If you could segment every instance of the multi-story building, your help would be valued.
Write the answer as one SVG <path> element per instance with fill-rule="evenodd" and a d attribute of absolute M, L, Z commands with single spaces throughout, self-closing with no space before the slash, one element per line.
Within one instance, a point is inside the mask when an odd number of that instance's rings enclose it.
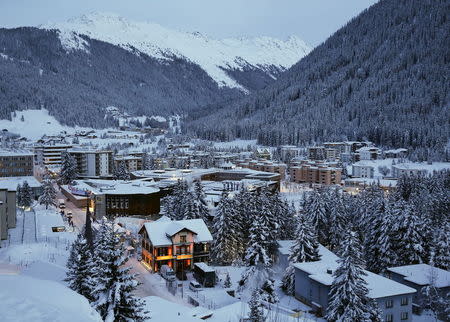
<path fill-rule="evenodd" d="M 387 277 L 397 282 L 415 289 L 416 291 L 413 297 L 413 308 L 415 313 L 421 313 L 421 308 L 425 299 L 423 289 L 428 286 L 432 285 L 436 290 L 439 295 L 443 298 L 447 297 L 450 291 L 450 272 L 427 264 L 415 264 L 409 265 L 388 268 L 386 273 Z M 446 317 L 442 316 L 443 321 Z"/>
<path fill-rule="evenodd" d="M 284 180 L 287 167 L 287 165 L 283 163 L 276 163 L 271 161 L 263 160 L 246 160 L 244 161 L 239 161 L 238 160 L 237 165 L 243 168 L 246 168 L 258 171 L 274 173 L 276 173 L 280 175 L 281 180 Z"/>
<path fill-rule="evenodd" d="M 295 271 L 295 297 L 299 300 L 311 306 L 318 314 L 323 316 L 328 313 L 328 306 L 330 302 L 330 289 L 334 279 L 333 274 L 339 266 L 337 256 L 324 247 L 320 247 L 319 252 L 322 258 L 318 261 L 312 262 L 297 263 L 293 264 Z M 368 292 L 368 297 L 376 301 L 380 310 L 381 310 L 384 321 L 403 321 L 408 322 L 412 321 L 412 298 L 416 291 L 415 289 L 389 279 L 380 275 L 365 270 L 365 274 L 362 278 L 366 281 Z"/>
<path fill-rule="evenodd" d="M 208 262 L 210 254 L 210 245 L 213 240 L 212 236 L 207 227 L 202 219 L 196 219 L 173 221 L 165 218 L 157 221 L 145 223 L 139 232 L 142 239 L 142 262 L 153 272 L 158 272 L 162 265 L 168 265 L 176 272 L 190 270 L 193 268 L 194 263 L 203 262 Z"/>
<path fill-rule="evenodd" d="M 381 153 L 380 149 L 376 147 L 366 146 L 356 150 L 355 157 L 356 162 L 357 161 L 362 160 L 376 160 L 381 158 Z"/>
<path fill-rule="evenodd" d="M 8 239 L 8 229 L 16 227 L 16 193 L 15 189 L 0 188 L 0 239 Z"/>
<path fill-rule="evenodd" d="M 119 181 L 96 179 L 89 179 L 87 180 L 76 180 L 76 185 L 72 186 L 61 186 L 63 194 L 75 204 L 82 206 L 86 203 L 86 196 L 90 196 L 93 212 L 96 218 L 101 218 L 105 216 L 109 218 L 113 218 L 119 216 L 131 216 L 135 215 L 146 216 L 154 215 L 160 213 L 160 189 L 153 183 L 142 180 L 128 181 Z"/>
<path fill-rule="evenodd" d="M 353 177 L 362 178 L 373 178 L 374 176 L 374 163 L 373 163 L 369 161 L 361 161 L 354 163 L 352 166 L 352 175 Z"/>
<path fill-rule="evenodd" d="M 142 156 L 127 155 L 125 156 L 118 156 L 114 157 L 115 167 L 118 168 L 121 162 L 125 162 L 125 164 L 129 172 L 137 171 L 138 170 L 142 170 Z"/>
<path fill-rule="evenodd" d="M 280 147 L 280 155 L 282 160 L 286 162 L 290 161 L 291 159 L 300 157 L 302 154 L 304 150 L 304 149 L 298 147 L 293 145 L 284 145 Z"/>
<path fill-rule="evenodd" d="M 69 154 L 73 156 L 77 163 L 77 172 L 79 177 L 84 178 L 102 177 L 106 177 L 112 174 L 113 164 L 113 152 L 108 150 L 78 150 L 72 149 L 68 150 Z"/>
<path fill-rule="evenodd" d="M 396 149 L 386 150 L 383 152 L 385 158 L 404 158 L 407 156 L 408 150 L 404 148 L 400 148 Z"/>
<path fill-rule="evenodd" d="M 291 181 L 299 183 L 319 184 L 324 185 L 341 184 L 341 177 L 342 169 L 337 166 L 339 165 L 335 162 L 315 161 L 309 160 L 302 160 L 289 168 L 289 173 Z"/>
<path fill-rule="evenodd" d="M 0 177 L 33 176 L 33 164 L 34 166 L 33 157 L 33 153 L 28 151 L 20 150 L 0 150 Z"/>
<path fill-rule="evenodd" d="M 61 165 L 62 157 L 62 153 L 67 151 L 67 150 L 72 148 L 72 145 L 63 143 L 58 143 L 54 144 L 50 144 L 40 145 L 34 147 L 35 160 L 38 165 L 43 166 L 57 166 Z"/>
<path fill-rule="evenodd" d="M 410 162 L 406 163 L 398 163 L 392 165 L 392 177 L 398 178 L 405 175 L 407 176 L 418 175 L 424 175 L 431 174 L 435 171 L 450 170 L 450 162 L 444 162 L 422 163 L 417 163 Z"/>

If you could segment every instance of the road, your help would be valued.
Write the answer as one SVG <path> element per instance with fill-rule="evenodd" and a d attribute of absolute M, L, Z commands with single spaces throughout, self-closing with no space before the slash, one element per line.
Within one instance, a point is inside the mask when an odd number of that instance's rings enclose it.
<path fill-rule="evenodd" d="M 57 196 L 57 200 L 60 199 L 64 199 L 66 208 L 64 210 L 65 213 L 71 212 L 72 214 L 72 219 L 74 223 L 75 227 L 77 227 L 79 231 L 80 230 L 82 229 L 85 224 L 86 214 L 86 210 L 77 207 L 71 202 L 67 200 L 66 195 L 65 197 L 56 185 Z"/>

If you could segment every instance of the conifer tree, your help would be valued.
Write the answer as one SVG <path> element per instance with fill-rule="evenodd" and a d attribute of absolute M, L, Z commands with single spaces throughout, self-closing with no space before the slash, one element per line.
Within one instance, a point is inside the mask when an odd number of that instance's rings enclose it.
<path fill-rule="evenodd" d="M 210 226 L 210 212 L 208 208 L 207 203 L 205 199 L 205 196 L 202 185 L 200 180 L 199 180 L 195 182 L 194 187 L 194 192 L 193 192 L 195 200 L 198 210 L 198 218 L 203 219 L 203 220 L 207 226 Z"/>
<path fill-rule="evenodd" d="M 125 255 L 125 249 L 123 244 L 115 233 L 113 228 L 113 224 L 103 220 L 95 242 L 95 263 L 97 268 L 96 281 L 97 286 L 94 292 L 95 300 L 93 304 L 96 309 L 105 321 L 144 321 L 148 312 L 144 312 L 144 303 L 133 295 L 133 292 L 136 288 L 138 284 L 133 275 L 129 274 L 130 268 L 125 266 L 128 259 Z"/>
<path fill-rule="evenodd" d="M 252 293 L 251 300 L 249 301 L 249 305 L 250 311 L 249 318 L 251 322 L 264 322 L 265 320 L 263 308 L 261 302 L 260 293 L 258 289 L 254 289 Z"/>
<path fill-rule="evenodd" d="M 331 194 L 333 194 L 333 205 L 330 209 L 330 217 L 329 240 L 329 247 L 331 251 L 338 252 L 341 248 L 342 239 L 345 235 L 345 233 L 349 227 L 346 205 L 344 203 L 343 197 L 336 191 Z"/>
<path fill-rule="evenodd" d="M 450 223 L 446 222 L 448 223 L 444 223 L 442 227 L 436 231 L 434 239 L 433 248 L 433 261 L 435 266 L 445 270 L 450 270 Z"/>
<path fill-rule="evenodd" d="M 130 180 L 130 173 L 128 169 L 124 160 L 120 161 L 118 166 L 115 170 L 114 177 L 116 180 Z"/>
<path fill-rule="evenodd" d="M 364 263 L 362 256 L 362 250 L 356 233 L 350 230 L 343 244 L 343 248 L 341 252 L 341 258 L 338 260 L 339 266 L 333 274 L 334 280 L 330 290 L 329 297 L 330 299 L 326 317 L 327 321 L 370 321 L 370 300 L 367 296 L 368 292 L 364 278 L 366 274 L 363 269 Z"/>
<path fill-rule="evenodd" d="M 20 198 L 21 202 L 21 206 L 25 208 L 31 207 L 32 203 L 32 191 L 27 181 L 24 181 L 22 186 L 20 190 L 21 196 Z"/>
<path fill-rule="evenodd" d="M 45 206 L 47 210 L 49 205 L 55 205 L 56 191 L 54 188 L 53 184 L 49 179 L 45 179 L 43 183 L 43 192 L 41 196 L 39 198 L 39 203 Z"/>
<path fill-rule="evenodd" d="M 224 288 L 230 288 L 232 285 L 230 275 L 227 271 L 225 279 L 223 286 L 224 284 Z"/>
<path fill-rule="evenodd" d="M 77 173 L 77 166 L 75 158 L 67 152 L 63 152 L 61 155 L 62 158 L 60 178 L 61 184 L 67 185 L 68 184 L 72 183 L 76 178 L 78 174 Z"/>
<path fill-rule="evenodd" d="M 96 268 L 93 259 L 88 243 L 84 237 L 83 233 L 79 233 L 76 240 L 74 242 L 71 247 L 70 253 L 67 264 L 67 269 L 65 281 L 68 283 L 69 288 L 87 298 L 91 303 L 94 299 L 93 292 L 96 286 L 95 283 Z"/>
<path fill-rule="evenodd" d="M 306 201 L 305 212 L 317 233 L 318 234 L 319 242 L 323 245 L 327 246 L 329 243 L 329 236 L 328 229 L 329 225 L 327 215 L 326 202 L 325 197 L 325 193 L 323 192 L 314 191 L 309 197 Z"/>
<path fill-rule="evenodd" d="M 260 289 L 260 293 L 261 297 L 262 300 L 271 303 L 275 303 L 279 302 L 279 299 L 277 293 L 276 295 L 275 287 L 275 283 L 274 279 L 270 278 L 268 278 L 262 285 Z"/>
<path fill-rule="evenodd" d="M 319 244 L 314 230 L 306 217 L 300 217 L 296 234 L 296 238 L 290 250 L 289 258 L 289 264 L 284 273 L 282 280 L 282 288 L 287 294 L 292 295 L 294 294 L 295 283 L 294 279 L 295 275 L 295 271 L 293 264 L 297 263 L 317 261 L 321 259 L 318 251 L 319 247 Z"/>
<path fill-rule="evenodd" d="M 17 206 L 22 208 L 23 206 L 23 201 L 22 199 L 23 195 L 22 188 L 20 184 L 18 184 L 16 190 L 16 195 L 17 201 L 16 199 L 17 205 Z"/>

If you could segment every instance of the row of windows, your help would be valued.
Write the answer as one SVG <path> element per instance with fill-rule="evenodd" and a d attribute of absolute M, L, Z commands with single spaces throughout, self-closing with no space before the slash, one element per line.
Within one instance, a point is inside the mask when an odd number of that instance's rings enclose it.
<path fill-rule="evenodd" d="M 402 297 L 401 300 L 401 305 L 404 306 L 408 305 L 409 303 L 408 297 Z M 385 304 L 386 304 L 386 308 L 392 308 L 393 306 L 393 300 L 387 300 Z"/>
<path fill-rule="evenodd" d="M 407 312 L 401 312 L 400 319 L 403 320 L 408 320 L 409 318 L 409 313 Z M 387 314 L 386 317 L 385 321 L 388 322 L 394 322 L 394 319 L 392 314 Z"/>
<path fill-rule="evenodd" d="M 0 157 L 0 161 L 5 161 L 18 160 L 22 161 L 32 159 L 31 155 L 30 157 Z"/>

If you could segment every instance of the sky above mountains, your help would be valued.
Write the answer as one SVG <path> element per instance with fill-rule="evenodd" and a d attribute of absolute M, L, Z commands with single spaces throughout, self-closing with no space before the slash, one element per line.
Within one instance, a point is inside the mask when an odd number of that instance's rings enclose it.
<path fill-rule="evenodd" d="M 164 26 L 185 31 L 197 31 L 217 38 L 247 36 L 249 37 L 265 35 L 285 39 L 291 35 L 296 35 L 312 46 L 318 45 L 352 18 L 378 0 L 229 0 L 225 1 L 213 0 L 172 0 L 168 1 L 152 0 L 76 0 L 0 0 L 0 23 L 1 27 L 34 26 L 51 22 L 60 22 L 90 12 L 113 12 L 131 20 L 156 22 Z"/>

